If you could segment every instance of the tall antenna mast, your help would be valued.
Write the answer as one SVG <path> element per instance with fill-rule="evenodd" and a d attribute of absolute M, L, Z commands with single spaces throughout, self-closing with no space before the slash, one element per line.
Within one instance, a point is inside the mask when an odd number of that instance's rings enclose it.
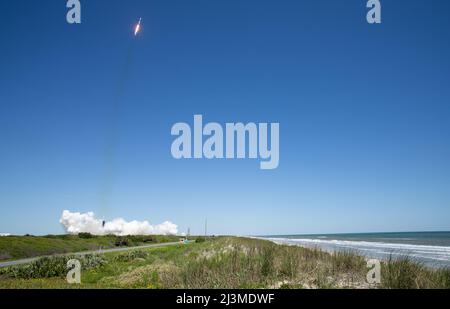
<path fill-rule="evenodd" d="M 205 222 L 205 238 L 207 235 L 207 224 L 208 222 L 206 217 Z"/>

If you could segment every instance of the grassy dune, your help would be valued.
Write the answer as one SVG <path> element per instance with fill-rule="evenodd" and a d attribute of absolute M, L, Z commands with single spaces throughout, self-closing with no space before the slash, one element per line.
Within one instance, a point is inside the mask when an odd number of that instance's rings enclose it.
<path fill-rule="evenodd" d="M 83 234 L 79 235 L 50 235 L 41 237 L 29 236 L 18 236 L 0 237 L 0 261 L 21 259 L 47 255 L 60 254 L 84 251 L 96 250 L 100 248 L 110 248 L 128 246 L 136 246 L 146 244 L 158 243 L 172 241 L 176 241 L 180 238 L 173 236 L 136 236 L 118 237 L 113 235 L 103 236 L 93 236 L 89 234 Z"/>
<path fill-rule="evenodd" d="M 365 259 L 350 253 L 329 254 L 322 251 L 290 246 L 277 245 L 261 240 L 227 237 L 197 243 L 160 248 L 143 249 L 121 253 L 110 253 L 85 257 L 82 261 L 82 284 L 78 286 L 68 285 L 65 281 L 65 268 L 66 258 L 49 258 L 31 265 L 0 270 L 0 288 L 189 288 L 358 288 L 450 288 L 450 271 L 428 269 L 408 259 L 385 262 L 382 266 L 382 283 L 378 286 L 368 285 L 365 280 L 367 272 Z"/>

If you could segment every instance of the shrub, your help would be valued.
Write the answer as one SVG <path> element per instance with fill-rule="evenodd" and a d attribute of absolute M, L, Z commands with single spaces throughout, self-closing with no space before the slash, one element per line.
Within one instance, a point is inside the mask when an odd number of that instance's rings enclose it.
<path fill-rule="evenodd" d="M 79 233 L 78 236 L 79 238 L 84 239 L 89 239 L 93 238 L 93 235 L 90 233 Z"/>
<path fill-rule="evenodd" d="M 130 240 L 135 244 L 143 243 L 154 242 L 154 238 L 150 236 L 129 236 Z"/>
<path fill-rule="evenodd" d="M 0 275 L 3 275 L 7 277 L 19 279 L 34 279 L 58 277 L 63 277 L 68 273 L 67 262 L 72 259 L 76 259 L 80 261 L 83 270 L 96 268 L 105 264 L 105 260 L 102 256 L 89 254 L 91 255 L 79 256 L 64 256 L 44 257 L 25 265 L 16 266 L 0 269 Z"/>
<path fill-rule="evenodd" d="M 204 243 L 206 241 L 205 237 L 197 237 L 195 240 L 196 243 Z"/>
<path fill-rule="evenodd" d="M 129 245 L 129 241 L 127 237 L 125 237 L 119 236 L 121 237 L 116 237 L 115 244 L 115 246 L 127 246 Z"/>

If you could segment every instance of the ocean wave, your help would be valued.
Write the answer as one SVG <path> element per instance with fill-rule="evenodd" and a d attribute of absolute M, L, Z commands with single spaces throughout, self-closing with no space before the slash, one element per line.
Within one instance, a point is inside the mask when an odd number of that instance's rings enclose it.
<path fill-rule="evenodd" d="M 384 242 L 358 241 L 330 239 L 287 238 L 280 238 L 270 237 L 264 239 L 281 244 L 296 245 L 308 247 L 316 247 L 328 251 L 339 251 L 347 250 L 356 251 L 365 256 L 383 259 L 391 257 L 399 257 L 406 256 L 413 259 L 416 259 L 428 265 L 435 266 L 450 266 L 450 247 L 446 246 L 419 245 L 411 244 L 392 243 Z"/>

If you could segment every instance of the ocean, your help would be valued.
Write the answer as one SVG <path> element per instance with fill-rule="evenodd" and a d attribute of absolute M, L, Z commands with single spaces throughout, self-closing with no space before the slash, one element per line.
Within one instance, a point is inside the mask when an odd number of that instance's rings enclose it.
<path fill-rule="evenodd" d="M 407 256 L 412 259 L 431 267 L 443 267 L 450 268 L 450 232 L 405 232 L 403 233 L 372 233 L 350 234 L 297 235 L 264 236 L 259 238 L 270 240 L 276 243 L 316 248 L 331 252 L 340 250 L 343 251 L 352 251 L 370 258 L 385 260 L 390 257 L 395 258 Z"/>

